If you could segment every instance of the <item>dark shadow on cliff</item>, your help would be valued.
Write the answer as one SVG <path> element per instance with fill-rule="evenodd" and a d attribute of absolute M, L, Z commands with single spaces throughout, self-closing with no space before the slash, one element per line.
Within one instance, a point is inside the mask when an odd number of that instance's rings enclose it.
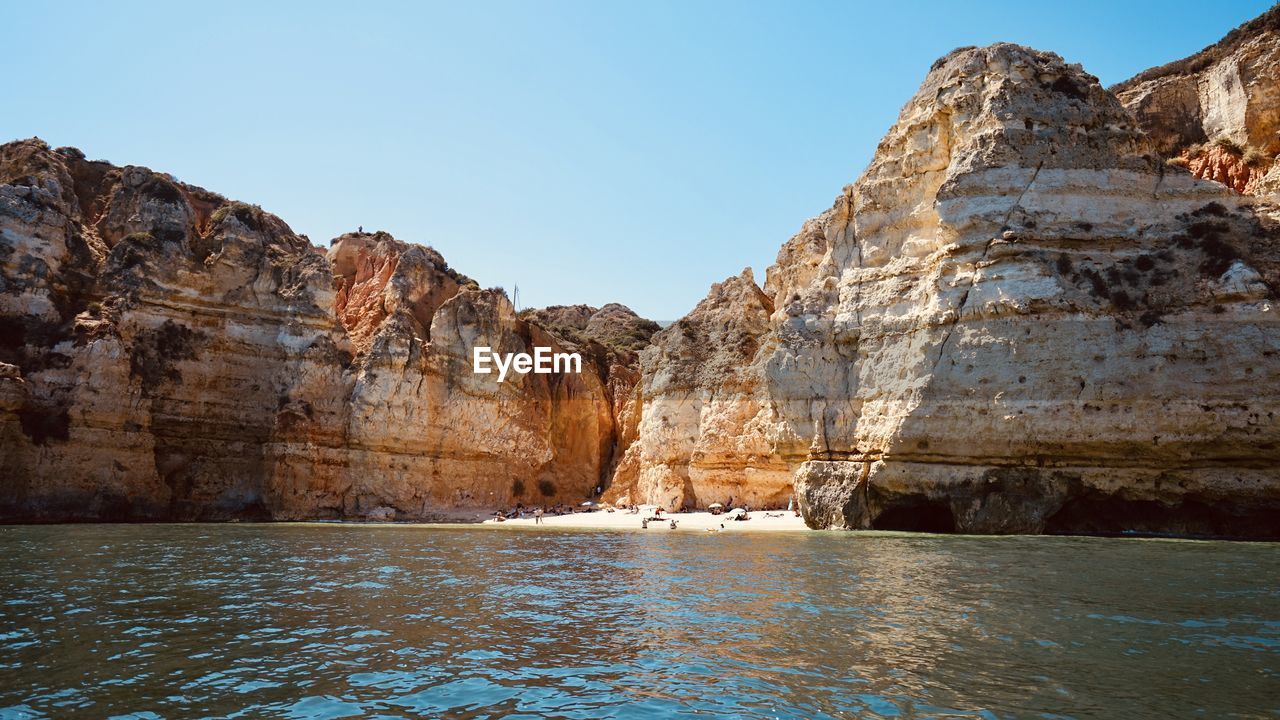
<path fill-rule="evenodd" d="M 878 515 L 872 522 L 872 529 L 876 530 L 933 533 L 954 533 L 956 529 L 955 517 L 947 503 L 918 496 L 899 502 Z"/>
<path fill-rule="evenodd" d="M 1173 505 L 1152 501 L 1128 500 L 1094 492 L 1087 492 L 1066 502 L 1060 510 L 1047 518 L 1044 533 L 1058 535 L 1135 536 L 1225 539 L 1280 540 L 1280 505 L 1249 508 L 1240 505 L 1192 499 Z"/>

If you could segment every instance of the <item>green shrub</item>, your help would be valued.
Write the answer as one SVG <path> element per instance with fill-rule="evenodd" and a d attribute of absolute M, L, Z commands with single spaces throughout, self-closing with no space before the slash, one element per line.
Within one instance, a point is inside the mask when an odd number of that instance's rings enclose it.
<path fill-rule="evenodd" d="M 211 224 L 216 226 L 225 220 L 229 214 L 233 216 L 250 230 L 255 231 L 260 231 L 264 228 L 263 213 L 261 207 L 237 201 L 233 201 L 218 208 L 211 216 Z"/>
<path fill-rule="evenodd" d="M 1243 156 L 1243 161 L 1246 166 L 1253 168 L 1261 168 L 1269 163 L 1267 156 L 1260 150 L 1256 148 L 1250 147 L 1245 152 Z"/>
<path fill-rule="evenodd" d="M 1238 156 L 1242 155 L 1244 151 L 1241 145 L 1232 139 L 1226 136 L 1220 136 L 1213 141 L 1214 145 L 1230 153 Z"/>

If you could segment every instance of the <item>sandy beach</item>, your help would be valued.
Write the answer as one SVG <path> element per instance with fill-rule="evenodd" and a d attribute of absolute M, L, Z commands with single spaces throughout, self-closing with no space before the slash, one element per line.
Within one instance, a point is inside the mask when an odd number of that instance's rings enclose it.
<path fill-rule="evenodd" d="M 663 513 L 662 521 L 649 523 L 647 530 L 642 527 L 642 518 L 653 516 L 650 510 L 635 515 L 621 510 L 610 513 L 605 511 L 553 516 L 545 515 L 539 525 L 532 516 L 500 522 L 491 519 L 484 522 L 485 526 L 513 528 L 541 527 L 550 528 L 603 529 L 626 529 L 651 532 L 672 532 L 670 521 L 674 519 L 677 523 L 674 531 L 719 532 L 758 532 L 803 531 L 808 530 L 802 518 L 785 511 L 752 511 L 746 521 L 734 521 L 723 515 L 714 515 L 709 512 L 693 512 Z"/>

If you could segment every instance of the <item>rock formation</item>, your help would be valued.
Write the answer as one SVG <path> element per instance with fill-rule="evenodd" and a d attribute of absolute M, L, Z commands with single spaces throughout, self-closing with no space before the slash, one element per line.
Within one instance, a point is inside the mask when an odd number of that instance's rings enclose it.
<path fill-rule="evenodd" d="M 1216 181 L 1240 193 L 1256 195 L 1268 194 L 1270 164 L 1251 149 L 1247 154 L 1230 141 L 1221 141 L 1207 145 L 1193 144 L 1168 161 L 1171 165 L 1188 169 L 1197 178 Z"/>
<path fill-rule="evenodd" d="M 605 499 L 620 503 L 655 503 L 673 510 L 732 501 L 757 507 L 787 503 L 791 490 L 791 468 L 773 455 L 767 429 L 769 404 L 765 380 L 754 360 L 763 349 L 759 341 L 766 336 L 773 303 L 756 285 L 749 269 L 712 287 L 710 294 L 687 316 L 658 334 L 642 356 L 643 375 L 636 391 L 642 409 L 636 442 L 629 447 Z"/>
<path fill-rule="evenodd" d="M 689 315 L 663 331 L 620 306 L 561 306 L 517 313 L 501 290 L 482 290 L 431 250 L 379 234 L 345 234 L 324 253 L 268 213 L 141 168 L 118 168 L 31 140 L 0 149 L 0 519 L 431 518 L 452 508 L 582 499 L 605 483 L 607 500 L 680 508 L 725 501 L 767 508 L 796 497 L 810 527 L 978 532 L 1163 532 L 1280 539 L 1280 328 L 1275 317 L 1280 270 L 1280 172 L 1280 9 L 1273 9 L 1206 50 L 1105 91 L 1094 77 L 1055 55 L 1009 44 L 956 50 L 934 64 L 859 178 L 783 246 L 761 289 L 749 269 L 716 285 Z M 511 376 L 505 383 L 471 372 L 469 350 L 479 344 L 510 353 L 540 345 L 582 353 L 583 374 Z"/>
<path fill-rule="evenodd" d="M 1280 535 L 1280 407 L 1267 389 L 1280 381 L 1280 334 L 1274 306 L 1280 275 L 1280 236 L 1270 211 L 1166 162 L 1123 105 L 1091 76 L 1052 54 L 1005 44 L 957 51 L 938 61 L 879 146 L 868 171 L 783 248 L 761 294 L 747 276 L 716 287 L 685 325 L 706 330 L 736 328 L 721 318 L 753 318 L 737 325 L 748 346 L 724 373 L 727 389 L 698 377 L 711 352 L 668 329 L 642 357 L 644 406 L 636 478 L 620 477 L 648 500 L 662 503 L 707 458 L 741 458 L 723 471 L 748 484 L 745 464 L 782 474 L 794 466 L 795 491 L 810 526 L 982 532 L 1180 532 L 1259 537 Z M 684 388 L 701 389 L 702 409 Z"/>
<path fill-rule="evenodd" d="M 869 169 L 837 202 L 829 222 L 825 271 L 778 320 L 780 348 L 770 389 L 797 433 L 815 439 L 797 475 L 797 491 L 811 525 L 1006 532 L 1153 530 L 1247 535 L 1275 532 L 1280 490 L 1275 468 L 1280 406 L 1255 390 L 1280 380 L 1274 300 L 1280 247 L 1275 228 L 1227 190 L 1166 166 L 1124 108 L 1090 76 L 1054 55 L 1009 45 L 959 50 L 938 62 L 880 145 Z M 823 379 L 816 395 L 794 383 L 796 375 Z"/>
<path fill-rule="evenodd" d="M 603 365 L 588 355 L 581 374 L 513 375 L 504 382 L 472 372 L 470 347 L 485 344 L 500 352 L 525 352 L 538 345 L 560 349 L 571 344 L 538 324 L 520 319 L 502 291 L 481 289 L 428 248 L 399 242 L 385 233 L 344 235 L 325 254 L 272 215 L 142 168 L 89 162 L 75 149 L 52 150 L 37 140 L 0 147 L 0 520 L 302 518 L 427 519 L 456 508 L 582 500 L 598 487 L 621 454 L 614 395 L 628 395 L 626 368 Z"/>
<path fill-rule="evenodd" d="M 624 305 L 612 303 L 599 309 L 585 305 L 555 306 L 525 311 L 522 315 L 529 322 L 543 326 L 560 337 L 568 348 L 591 360 L 594 366 L 603 370 L 606 392 L 614 416 L 616 437 L 609 470 L 602 479 L 601 490 L 616 474 L 616 469 L 639 434 L 640 407 L 639 390 L 639 353 L 661 327 L 655 321 L 641 318 Z"/>
<path fill-rule="evenodd" d="M 1280 164 L 1274 161 L 1280 150 L 1280 5 L 1234 30 L 1221 41 L 1189 57 L 1144 72 L 1111 88 L 1147 133 L 1157 151 L 1191 169 L 1197 177 L 1219 181 L 1242 193 L 1261 194 L 1280 192 Z"/>

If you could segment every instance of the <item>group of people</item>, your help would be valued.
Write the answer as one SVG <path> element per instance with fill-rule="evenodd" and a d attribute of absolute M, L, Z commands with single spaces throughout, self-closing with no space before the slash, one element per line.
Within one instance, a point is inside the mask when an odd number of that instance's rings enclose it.
<path fill-rule="evenodd" d="M 801 513 L 798 505 L 796 504 L 794 496 L 790 496 L 785 510 L 779 504 L 766 505 L 761 508 L 756 508 L 756 510 L 764 511 L 766 517 L 784 517 L 786 512 L 794 513 L 795 517 L 800 517 Z M 752 512 L 752 507 L 748 504 L 743 504 L 740 506 L 734 506 L 734 497 L 730 496 L 727 502 L 721 506 L 726 511 L 740 507 L 747 513 Z M 744 516 L 736 518 L 742 520 L 748 519 Z"/>
<path fill-rule="evenodd" d="M 549 507 L 537 506 L 525 506 L 519 502 L 514 509 L 493 512 L 495 522 L 501 522 L 511 519 L 534 517 L 535 524 L 542 524 L 544 515 L 569 515 L 577 512 L 603 510 L 608 513 L 619 512 L 627 514 L 642 514 L 643 507 L 635 504 L 628 504 L 615 507 L 607 504 L 602 507 L 591 503 L 584 503 L 587 507 L 580 508 L 560 503 Z M 722 514 L 721 507 L 728 511 L 729 519 L 740 521 L 748 519 L 752 508 L 745 504 L 738 507 L 734 507 L 734 498 L 730 497 L 727 503 L 712 508 L 712 514 Z M 670 529 L 675 529 L 678 523 L 676 519 L 664 517 L 665 510 L 660 506 L 655 506 L 651 516 L 642 518 L 641 527 L 647 529 L 650 523 L 668 521 Z M 781 517 L 785 514 L 780 507 L 764 507 L 765 517 Z M 793 499 L 788 504 L 786 511 L 801 515 Z M 766 512 L 772 510 L 778 512 Z"/>
<path fill-rule="evenodd" d="M 642 529 L 648 529 L 650 522 L 661 522 L 662 518 L 658 517 L 658 513 L 655 513 L 655 516 L 642 519 L 641 525 Z M 669 528 L 675 530 L 678 526 L 678 521 L 672 517 L 669 521 Z"/>
<path fill-rule="evenodd" d="M 562 504 L 557 504 L 547 508 L 540 506 L 525 507 L 521 502 L 513 509 L 505 511 L 494 511 L 494 521 L 501 522 L 510 519 L 521 519 L 531 516 L 535 519 L 535 524 L 542 524 L 544 515 L 564 515 L 571 514 L 576 511 L 574 507 Z"/>

